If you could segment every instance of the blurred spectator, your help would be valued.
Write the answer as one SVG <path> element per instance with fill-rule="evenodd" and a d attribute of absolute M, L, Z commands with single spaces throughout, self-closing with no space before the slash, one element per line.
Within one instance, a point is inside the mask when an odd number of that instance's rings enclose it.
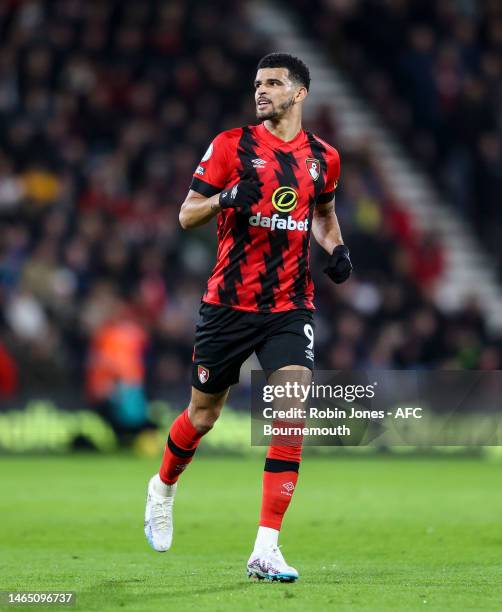
<path fill-rule="evenodd" d="M 138 324 L 125 305 L 115 302 L 111 308 L 110 317 L 104 317 L 102 322 L 95 322 L 95 328 L 91 336 L 86 378 L 86 388 L 89 401 L 103 411 L 118 429 L 137 429 L 146 424 L 146 407 L 143 387 L 145 378 L 144 357 L 147 338 L 142 326 Z"/>
<path fill-rule="evenodd" d="M 8 352 L 6 348 L 0 342 L 0 399 L 8 399 L 13 397 L 18 390 L 18 375 L 17 366 L 14 360 Z"/>

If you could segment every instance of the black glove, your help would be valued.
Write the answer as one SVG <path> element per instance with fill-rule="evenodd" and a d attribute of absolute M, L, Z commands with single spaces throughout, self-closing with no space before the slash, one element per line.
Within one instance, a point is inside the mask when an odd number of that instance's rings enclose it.
<path fill-rule="evenodd" d="M 330 278 L 334 282 L 338 284 L 342 283 L 348 279 L 353 269 L 349 255 L 349 248 L 345 245 L 337 245 L 334 249 L 329 261 L 328 266 L 323 270 Z"/>
<path fill-rule="evenodd" d="M 256 203 L 261 199 L 262 195 L 260 188 L 264 184 L 252 178 L 248 175 L 244 175 L 240 182 L 233 186 L 220 192 L 219 203 L 222 209 L 232 208 L 244 211 L 250 208 L 252 204 Z"/>

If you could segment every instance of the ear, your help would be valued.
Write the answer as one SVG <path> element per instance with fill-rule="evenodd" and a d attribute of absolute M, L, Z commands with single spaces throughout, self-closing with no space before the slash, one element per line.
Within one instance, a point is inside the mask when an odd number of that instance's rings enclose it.
<path fill-rule="evenodd" d="M 308 93 L 307 89 L 303 86 L 301 86 L 295 95 L 295 103 L 297 103 L 301 102 L 307 97 Z"/>

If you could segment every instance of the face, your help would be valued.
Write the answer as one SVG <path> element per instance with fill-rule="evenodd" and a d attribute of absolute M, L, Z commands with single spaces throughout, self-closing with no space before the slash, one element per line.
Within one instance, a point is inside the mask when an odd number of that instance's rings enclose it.
<path fill-rule="evenodd" d="M 292 106 L 304 99 L 307 90 L 302 86 L 292 81 L 289 77 L 289 72 L 287 68 L 264 68 L 258 70 L 254 84 L 255 90 L 256 116 L 260 120 L 278 119 L 285 115 Z"/>

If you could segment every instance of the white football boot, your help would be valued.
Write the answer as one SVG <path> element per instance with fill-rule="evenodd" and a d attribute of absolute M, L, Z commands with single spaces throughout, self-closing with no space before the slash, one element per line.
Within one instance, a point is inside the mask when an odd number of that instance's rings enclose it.
<path fill-rule="evenodd" d="M 258 550 L 254 550 L 249 559 L 247 565 L 247 571 L 248 577 L 252 578 L 263 579 L 271 581 L 290 582 L 296 581 L 299 577 L 298 571 L 295 568 L 288 566 L 280 550 L 279 546 L 271 545 Z"/>
<path fill-rule="evenodd" d="M 171 547 L 173 534 L 173 505 L 177 484 L 169 486 L 162 483 L 157 473 L 149 480 L 147 495 L 145 514 L 144 529 L 146 537 L 153 549 L 159 552 L 165 552 Z M 158 489 L 162 489 L 166 492 L 163 495 Z"/>

